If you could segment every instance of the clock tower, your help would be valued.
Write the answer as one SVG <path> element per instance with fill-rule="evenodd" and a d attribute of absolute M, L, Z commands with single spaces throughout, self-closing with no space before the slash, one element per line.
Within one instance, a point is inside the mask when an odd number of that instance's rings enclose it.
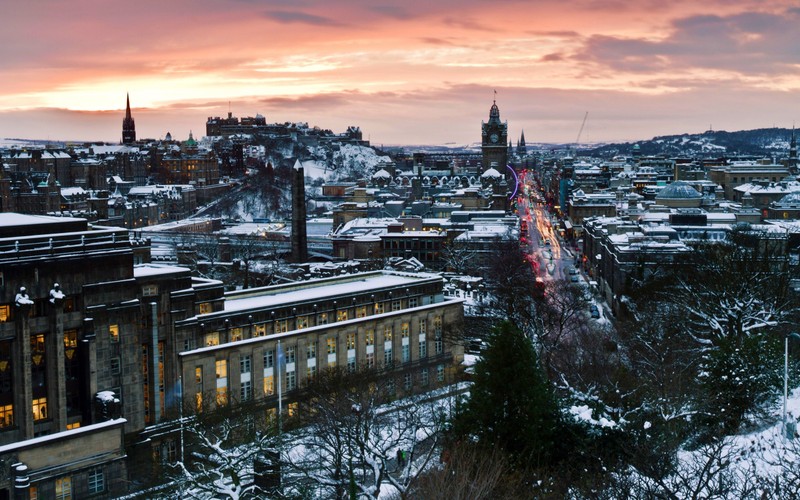
<path fill-rule="evenodd" d="M 500 122 L 499 108 L 494 100 L 490 110 L 489 122 L 482 122 L 482 167 L 481 172 L 485 171 L 493 165 L 491 164 L 496 164 L 495 168 L 500 172 L 503 173 L 507 164 L 508 157 L 507 152 L 507 145 L 508 141 L 507 132 L 507 122 Z"/>

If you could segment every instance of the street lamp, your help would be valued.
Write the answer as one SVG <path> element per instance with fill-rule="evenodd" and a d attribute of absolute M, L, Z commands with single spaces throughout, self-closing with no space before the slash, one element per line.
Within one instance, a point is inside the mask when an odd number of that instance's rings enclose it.
<path fill-rule="evenodd" d="M 787 409 L 788 387 L 788 368 L 789 346 L 789 338 L 792 337 L 800 339 L 800 334 L 792 332 L 785 336 L 785 345 L 784 368 L 784 382 L 783 405 L 783 410 L 782 427 L 784 438 L 786 437 L 787 431 Z"/>

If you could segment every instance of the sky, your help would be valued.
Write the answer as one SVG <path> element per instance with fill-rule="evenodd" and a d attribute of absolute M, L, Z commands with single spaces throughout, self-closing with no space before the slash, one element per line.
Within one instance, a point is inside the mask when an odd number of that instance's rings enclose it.
<path fill-rule="evenodd" d="M 374 145 L 446 144 L 459 146 L 479 142 L 481 121 L 486 121 L 494 98 L 514 144 L 523 130 L 527 142 L 584 143 L 649 139 L 657 135 L 794 126 L 800 98 L 800 5 L 795 0 L 403 0 L 142 0 L 122 2 L 115 0 L 8 0 L 0 17 L 0 138 L 120 142 L 126 97 L 129 93 L 138 138 L 202 136 L 209 116 L 264 116 L 268 122 L 302 122 L 339 132 L 355 124 Z"/>

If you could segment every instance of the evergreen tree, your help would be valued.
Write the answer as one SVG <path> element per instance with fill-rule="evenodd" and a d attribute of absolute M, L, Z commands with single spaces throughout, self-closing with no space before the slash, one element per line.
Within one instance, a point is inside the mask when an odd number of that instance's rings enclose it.
<path fill-rule="evenodd" d="M 455 419 L 453 429 L 455 439 L 477 440 L 478 444 L 489 448 L 498 446 L 519 463 L 530 465 L 546 465 L 559 458 L 562 442 L 555 444 L 563 438 L 558 434 L 563 427 L 559 409 L 551 388 L 542 371 L 534 346 L 518 327 L 505 320 L 494 328 L 489 337 L 489 342 L 481 360 L 475 366 L 474 382 L 468 399 Z"/>

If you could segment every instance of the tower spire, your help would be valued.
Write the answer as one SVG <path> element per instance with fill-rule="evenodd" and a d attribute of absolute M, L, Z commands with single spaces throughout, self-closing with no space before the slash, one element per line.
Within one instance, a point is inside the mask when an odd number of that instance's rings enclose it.
<path fill-rule="evenodd" d="M 130 105 L 129 93 L 126 93 L 126 109 L 125 118 L 123 119 L 122 134 L 122 144 L 131 144 L 136 142 L 135 122 L 132 117 Z"/>

